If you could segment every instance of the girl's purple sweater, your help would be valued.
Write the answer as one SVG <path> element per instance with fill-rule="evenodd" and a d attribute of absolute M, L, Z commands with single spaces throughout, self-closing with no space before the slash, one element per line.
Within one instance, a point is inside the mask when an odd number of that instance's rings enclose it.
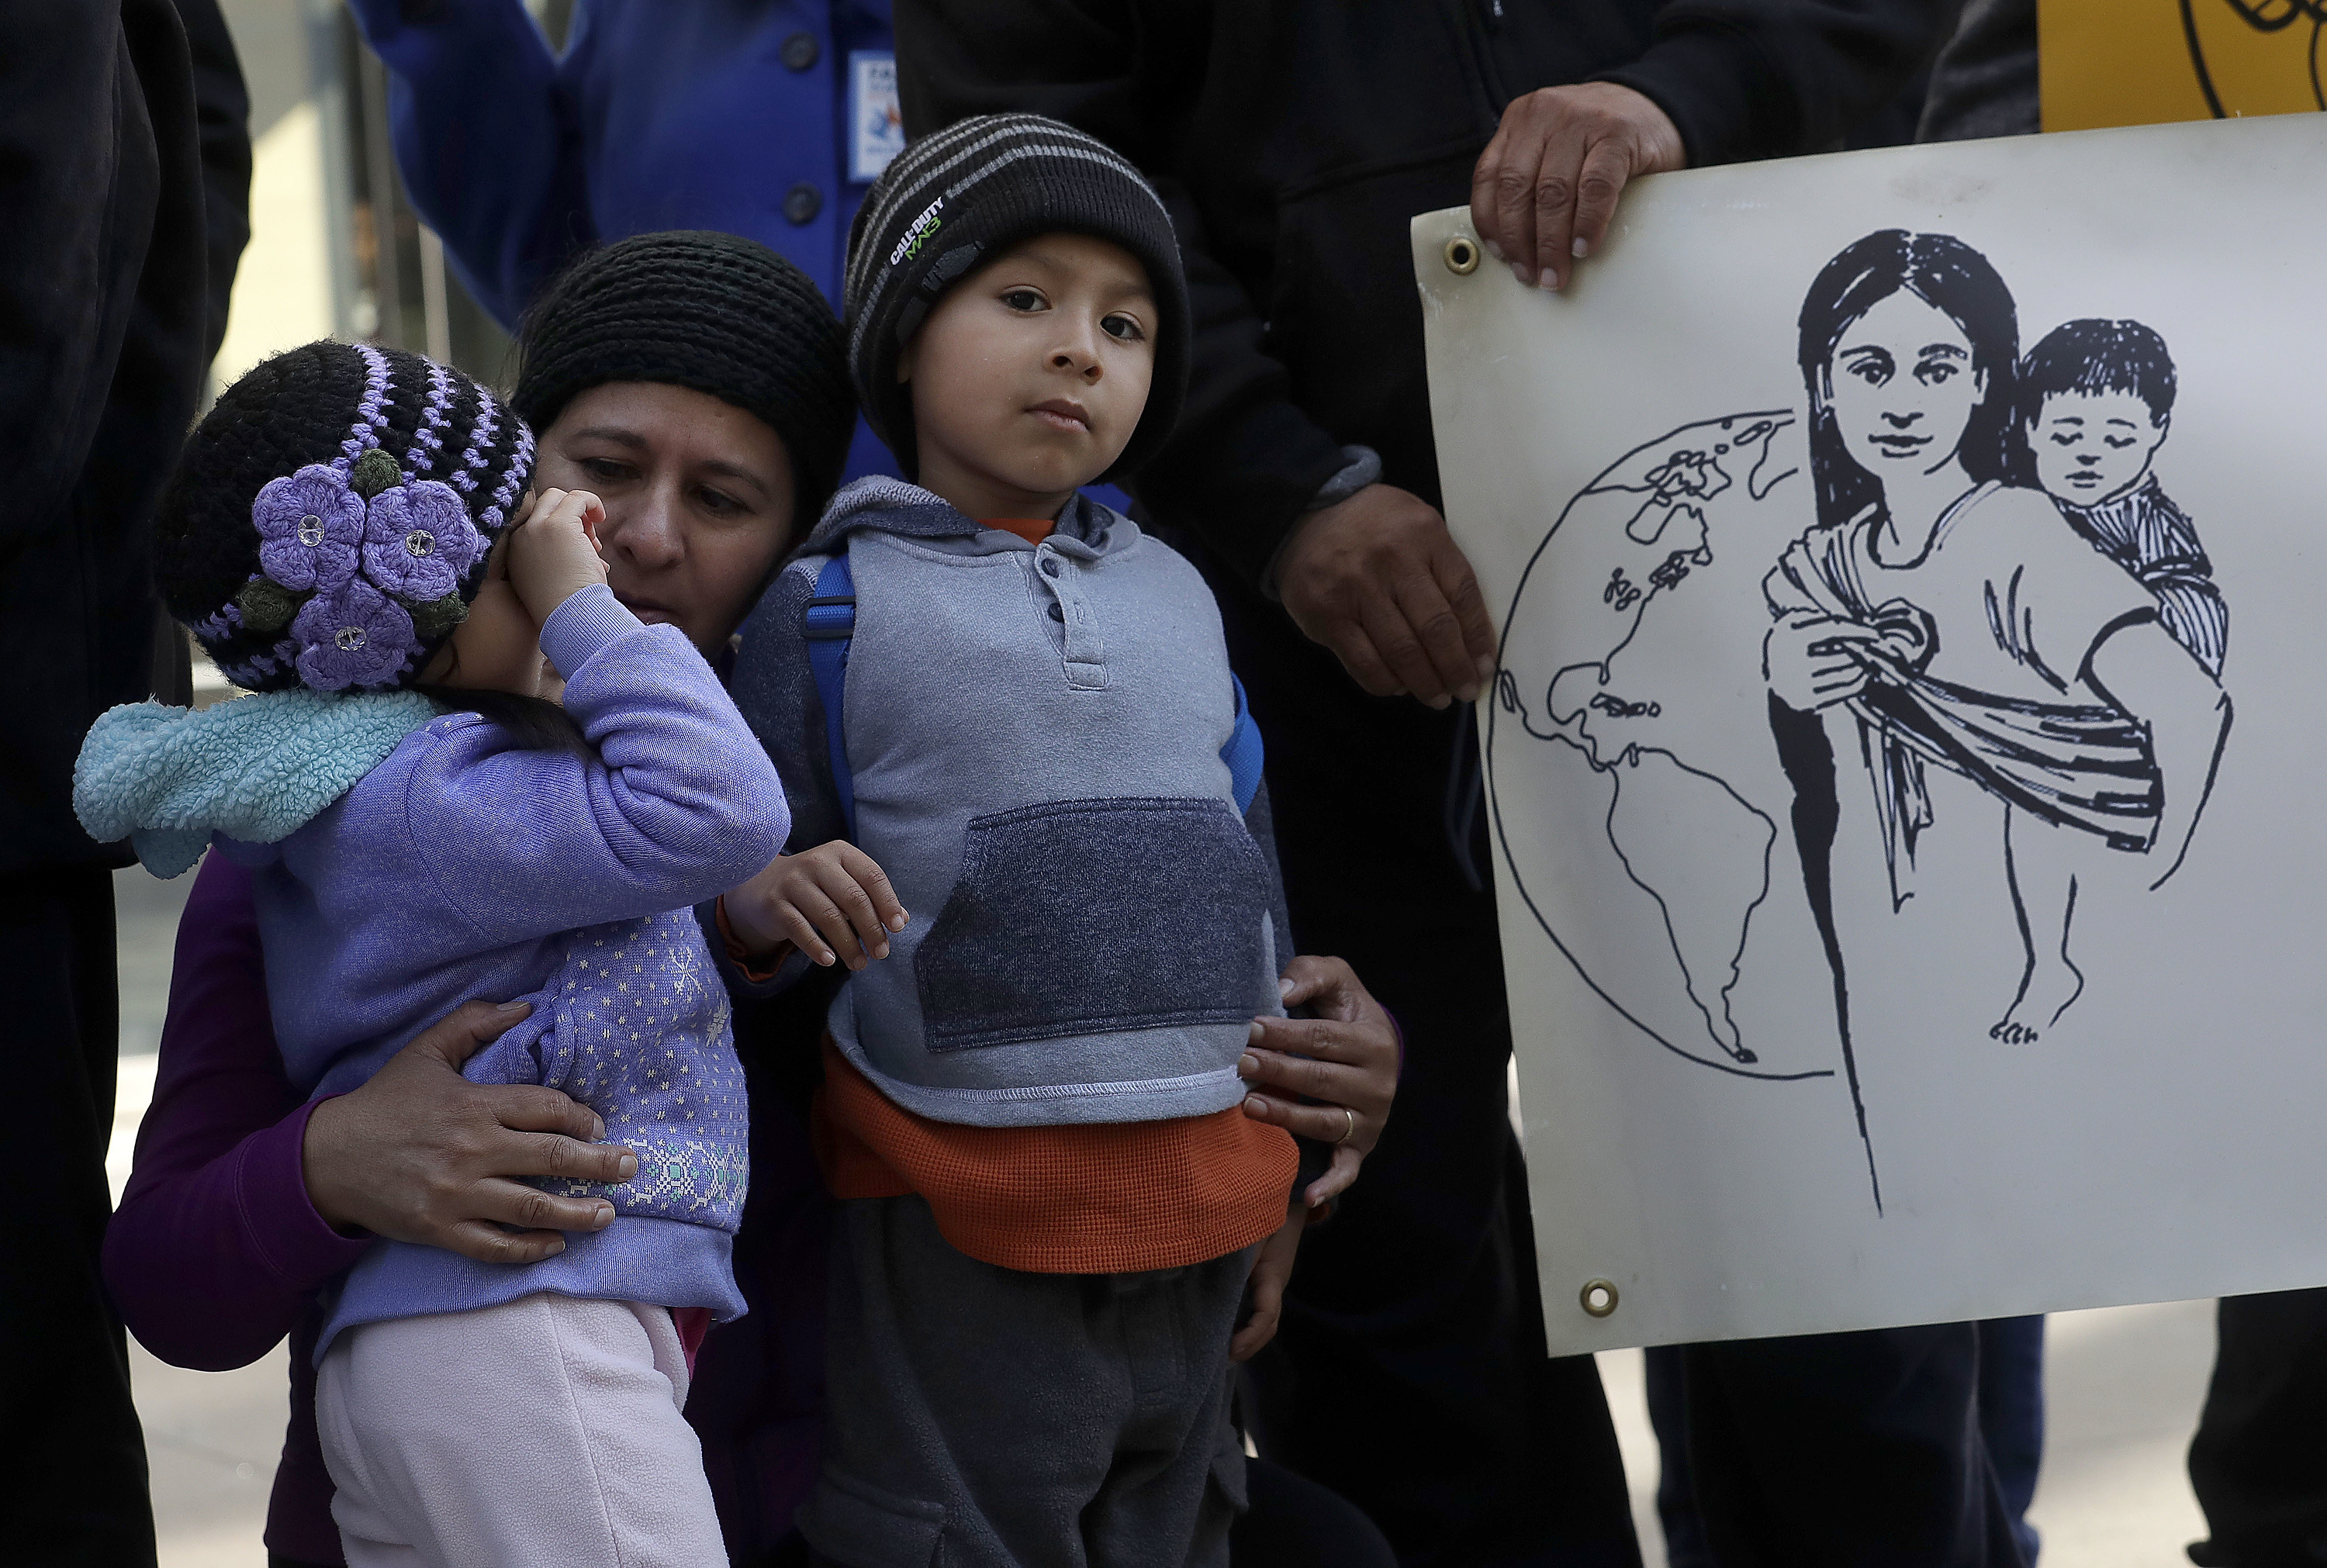
<path fill-rule="evenodd" d="M 589 929 L 502 943 L 534 949 L 531 963 L 488 953 L 429 1010 L 369 1045 L 343 1046 L 317 1099 L 360 1081 L 421 1028 L 471 996 L 534 999 L 536 1013 L 472 1062 L 472 1078 L 550 1082 L 600 1109 L 613 1140 L 647 1153 L 670 1145 L 671 1113 L 705 1068 L 699 1050 L 649 1061 L 643 1094 L 593 1093 L 626 1084 L 569 1022 L 593 1007 L 586 967 L 619 999 L 647 976 L 668 983 L 671 954 L 710 984 L 668 1013 L 718 1021 L 710 1033 L 732 1072 L 724 987 L 686 904 L 740 882 L 774 857 L 786 825 L 776 778 L 707 667 L 673 628 L 644 628 L 600 589 L 562 606 L 544 632 L 544 649 L 569 677 L 567 704 L 604 766 L 563 753 L 510 751 L 491 727 L 458 715 L 424 727 L 346 798 L 274 851 L 234 846 L 257 874 L 217 854 L 202 867 L 182 921 L 154 1099 L 140 1132 L 135 1170 L 105 1244 L 105 1276 L 124 1317 L 147 1348 L 172 1363 L 212 1370 L 244 1365 L 293 1335 L 293 1410 L 267 1535 L 276 1554 L 324 1563 L 340 1557 L 312 1418 L 313 1357 L 322 1319 L 318 1293 L 367 1257 L 410 1252 L 465 1265 L 423 1277 L 503 1300 L 545 1288 L 671 1301 L 668 1264 L 705 1281 L 727 1313 L 742 1308 L 725 1265 L 737 1192 L 686 1193 L 685 1160 L 667 1161 L 653 1204 L 668 1217 L 625 1213 L 614 1227 L 568 1245 L 647 1231 L 644 1250 L 599 1247 L 585 1271 L 501 1268 L 333 1232 L 307 1200 L 301 1160 L 318 1040 L 332 1041 L 325 984 L 382 1016 L 381 983 L 365 966 L 399 967 L 387 953 L 349 954 L 328 979 L 329 945 L 261 917 L 269 874 L 338 894 L 335 915 L 278 887 L 278 904 L 377 944 L 406 939 L 418 923 L 455 914 L 477 937 L 624 909 L 642 911 L 615 924 L 650 932 L 656 960 L 619 975 Z M 319 872 L 302 835 L 360 831 L 332 817 L 368 807 L 360 829 L 384 848 L 369 886 Z M 276 1005 L 311 1010 L 305 1072 L 288 1071 L 269 1004 L 269 974 Z M 741 1075 L 696 1094 L 725 1096 L 741 1171 Z M 541 863 L 557 854 L 577 886 L 551 887 Z M 779 1185 L 799 1186 L 805 1151 L 780 1172 Z M 260 926 L 269 923 L 276 963 L 261 965 Z M 420 826 L 438 828 L 433 844 L 398 836 Z M 615 1187 L 602 1190 L 622 1211 L 639 1203 Z M 463 821 L 483 838 L 444 840 Z M 393 779 L 402 798 L 383 809 Z"/>
<path fill-rule="evenodd" d="M 223 853 L 251 868 L 276 1037 L 291 1084 L 313 1097 L 356 1087 L 425 1027 L 472 995 L 529 1002 L 532 1014 L 468 1061 L 463 1074 L 477 1082 L 547 1084 L 589 1106 L 640 1161 L 631 1182 L 556 1189 L 607 1196 L 619 1221 L 522 1274 L 433 1247 L 384 1241 L 350 1270 L 326 1321 L 316 1355 L 343 1329 L 374 1321 L 474 1309 L 543 1290 L 738 1315 L 744 1308 L 729 1265 L 747 1171 L 745 1089 L 733 1047 L 728 999 L 691 907 L 746 880 L 777 855 L 790 827 L 774 770 L 706 663 L 676 627 L 646 627 L 599 584 L 569 597 L 542 626 L 541 650 L 566 679 L 565 705 L 592 751 L 520 747 L 505 730 L 472 714 L 441 714 L 413 733 L 347 793 L 275 845 L 219 840 Z"/>

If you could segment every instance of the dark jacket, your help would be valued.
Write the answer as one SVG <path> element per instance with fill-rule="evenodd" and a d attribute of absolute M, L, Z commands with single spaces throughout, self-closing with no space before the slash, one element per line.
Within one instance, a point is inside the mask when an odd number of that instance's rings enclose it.
<path fill-rule="evenodd" d="M 70 809 L 70 770 L 88 725 L 109 705 L 143 697 L 150 688 L 156 607 L 148 563 L 153 508 L 197 406 L 225 295 L 208 289 L 205 168 L 189 31 L 171 0 L 0 0 L 0 463 L 9 499 L 0 512 L 0 665 L 12 686 L 5 744 L 0 742 L 0 874 L 74 865 L 127 863 L 126 851 L 97 846 L 81 832 Z M 213 0 L 188 0 L 187 10 L 212 51 L 226 38 Z M 227 178 L 217 198 L 229 209 L 238 206 Z M 214 126 L 212 136 L 230 147 L 232 127 Z"/>
<path fill-rule="evenodd" d="M 1950 0 L 897 0 L 894 14 L 907 132 L 914 135 L 976 112 L 1033 109 L 1077 124 L 1126 153 L 1157 181 L 1182 235 L 1196 322 L 1192 384 L 1179 434 L 1131 488 L 1162 522 L 1192 530 L 1248 581 L 1257 581 L 1293 519 L 1341 463 L 1343 443 L 1376 448 L 1388 482 L 1439 499 L 1406 223 L 1415 213 L 1468 203 L 1472 169 L 1509 100 L 1541 87 L 1605 79 L 1652 98 L 1679 127 L 1692 165 L 1804 153 L 1833 146 L 1912 74 L 1935 43 Z"/>

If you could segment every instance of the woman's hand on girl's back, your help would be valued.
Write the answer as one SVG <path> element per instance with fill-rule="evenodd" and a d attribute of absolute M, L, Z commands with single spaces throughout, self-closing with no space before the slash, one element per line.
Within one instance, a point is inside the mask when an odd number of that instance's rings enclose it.
<path fill-rule="evenodd" d="M 527 1006 L 472 1001 L 430 1027 L 360 1087 L 316 1106 L 304 1130 L 303 1165 L 308 1196 L 319 1215 L 336 1228 L 365 1230 L 391 1239 L 435 1246 L 488 1263 L 532 1264 L 565 1249 L 561 1231 L 597 1231 L 613 1220 L 613 1207 L 604 1199 L 551 1196 L 520 1179 L 543 1176 L 619 1184 L 636 1174 L 636 1156 L 626 1148 L 593 1143 L 604 1135 L 603 1123 L 589 1109 L 547 1086 L 477 1086 L 460 1077 L 459 1064 L 528 1015 Z"/>
<path fill-rule="evenodd" d="M 510 584 L 537 626 L 575 593 L 607 581 L 607 570 L 596 543 L 595 531 L 605 517 L 600 499 L 588 491 L 548 490 L 535 497 L 510 532 L 508 567 Z"/>
<path fill-rule="evenodd" d="M 1238 1071 L 1254 1087 L 1243 1104 L 1246 1115 L 1333 1146 L 1332 1167 L 1303 1196 L 1315 1209 L 1348 1188 L 1381 1134 L 1397 1089 L 1401 1050 L 1396 1024 L 1342 959 L 1300 956 L 1287 965 L 1280 984 L 1287 1009 L 1307 1005 L 1316 1016 L 1306 1019 L 1264 1017 L 1256 1019 Z"/>

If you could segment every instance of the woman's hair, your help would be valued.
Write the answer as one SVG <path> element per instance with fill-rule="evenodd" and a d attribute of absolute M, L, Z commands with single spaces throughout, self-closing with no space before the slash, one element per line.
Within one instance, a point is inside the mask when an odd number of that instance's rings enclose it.
<path fill-rule="evenodd" d="M 1968 475 L 1978 483 L 2007 477 L 2014 365 L 2018 354 L 2015 305 L 2009 289 L 1985 257 L 1952 236 L 1892 229 L 1871 233 L 1844 248 L 1823 267 L 1806 294 L 1799 320 L 1799 356 L 1811 412 L 1809 451 L 1820 524 L 1844 523 L 1881 499 L 1881 483 L 1849 454 L 1824 389 L 1833 354 L 1846 331 L 1876 304 L 1905 289 L 1954 320 L 1972 347 L 1972 370 L 1985 378 L 1983 400 L 1974 408 L 1957 451 Z"/>

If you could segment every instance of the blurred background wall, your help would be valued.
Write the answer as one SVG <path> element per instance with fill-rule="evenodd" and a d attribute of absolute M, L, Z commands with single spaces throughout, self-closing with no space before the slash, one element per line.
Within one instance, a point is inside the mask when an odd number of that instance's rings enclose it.
<path fill-rule="evenodd" d="M 511 370 L 509 338 L 468 295 L 445 264 L 442 244 L 411 211 L 389 145 L 386 74 L 338 0 L 221 0 L 240 55 L 250 96 L 254 171 L 251 203 L 252 238 L 237 279 L 227 338 L 213 369 L 213 386 L 223 386 L 273 352 L 323 336 L 369 339 L 448 360 L 495 385 L 505 385 Z M 562 42 L 574 0 L 527 0 L 554 48 Z"/>

